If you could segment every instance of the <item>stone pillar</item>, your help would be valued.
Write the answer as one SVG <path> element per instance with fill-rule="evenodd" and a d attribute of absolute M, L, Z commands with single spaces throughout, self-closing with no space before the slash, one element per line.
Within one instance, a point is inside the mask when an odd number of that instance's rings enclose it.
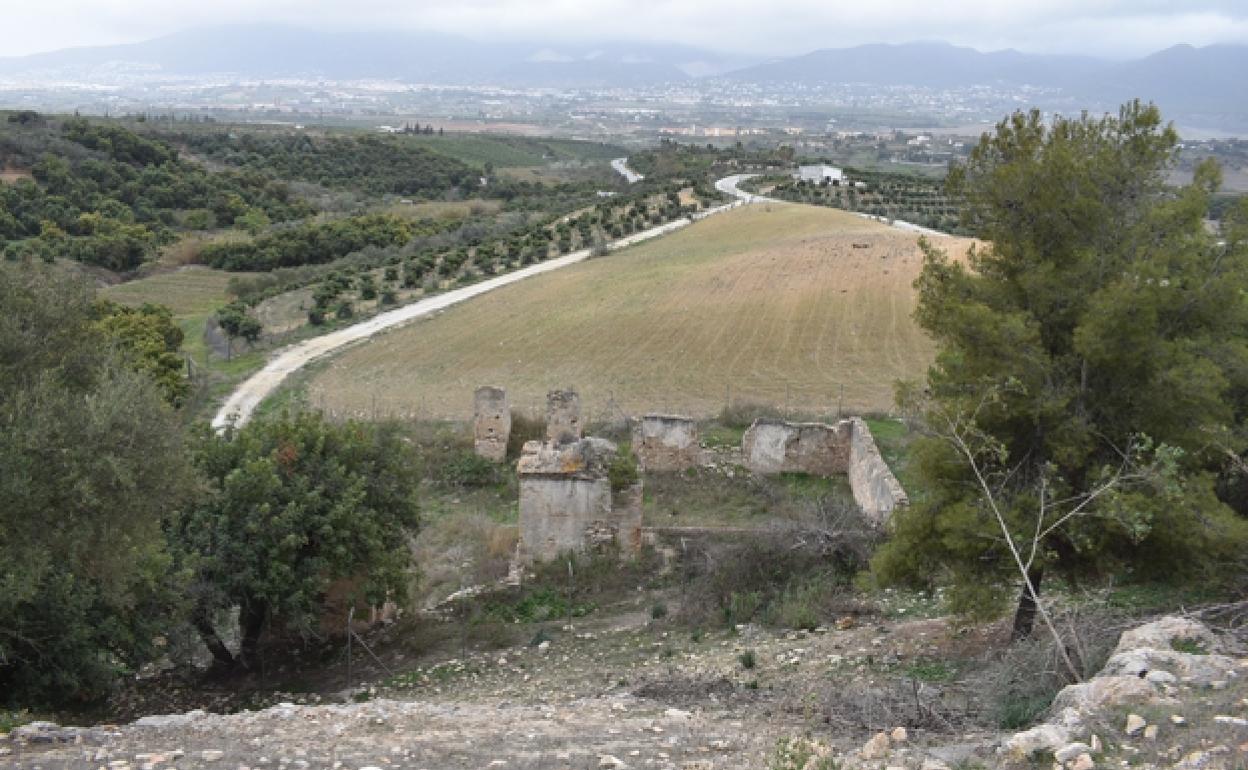
<path fill-rule="evenodd" d="M 548 441 L 556 445 L 579 441 L 583 436 L 583 427 L 581 419 L 579 394 L 572 390 L 555 390 L 547 394 L 546 433 Z"/>
<path fill-rule="evenodd" d="M 511 426 L 511 415 L 509 402 L 505 389 L 489 386 L 481 386 L 474 392 L 474 449 L 477 455 L 495 462 L 505 461 Z"/>

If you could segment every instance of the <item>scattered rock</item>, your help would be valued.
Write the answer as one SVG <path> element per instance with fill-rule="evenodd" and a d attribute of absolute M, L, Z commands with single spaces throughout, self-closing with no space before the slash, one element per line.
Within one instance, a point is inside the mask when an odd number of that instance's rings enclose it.
<path fill-rule="evenodd" d="M 889 735 L 883 732 L 879 732 L 864 744 L 860 752 L 863 759 L 870 760 L 882 758 L 888 755 L 890 748 L 890 740 Z"/>
<path fill-rule="evenodd" d="M 224 751 L 220 750 L 203 750 L 200 755 L 203 762 L 215 762 L 220 760 L 224 755 Z"/>
<path fill-rule="evenodd" d="M 618 770 L 623 768 L 627 768 L 627 764 L 618 758 L 612 755 L 600 755 L 599 760 L 598 767 L 610 770 Z"/>
<path fill-rule="evenodd" d="M 1143 734 L 1144 740 L 1154 741 L 1158 738 L 1159 728 L 1156 724 L 1145 726 Z"/>
<path fill-rule="evenodd" d="M 890 734 L 890 738 L 893 743 L 905 743 L 908 739 L 908 733 L 905 727 L 897 726 Z"/>
<path fill-rule="evenodd" d="M 1175 616 L 1167 616 L 1156 621 L 1125 631 L 1120 638 L 1114 654 L 1144 648 L 1159 650 L 1172 650 L 1174 642 L 1182 640 L 1199 643 L 1206 651 L 1214 651 L 1219 647 L 1217 638 L 1208 627 L 1197 621 L 1187 618 Z"/>
<path fill-rule="evenodd" d="M 1054 724 L 1043 724 L 1028 730 L 1017 733 L 1006 741 L 1002 748 L 1003 752 L 1013 759 L 1020 760 L 1029 759 L 1043 752 L 1052 752 L 1070 742 L 1070 734 L 1064 727 Z"/>
<path fill-rule="evenodd" d="M 1090 746 L 1082 742 L 1072 742 L 1060 748 L 1054 752 L 1054 758 L 1059 762 L 1064 764 L 1076 758 L 1081 754 L 1089 752 L 1092 750 Z"/>
<path fill-rule="evenodd" d="M 1124 731 L 1126 735 L 1131 736 L 1139 735 L 1145 728 L 1147 724 L 1143 718 L 1133 713 L 1128 715 Z"/>
<path fill-rule="evenodd" d="M 1069 766 L 1070 770 L 1093 770 L 1095 764 L 1090 754 L 1086 752 L 1079 754 Z"/>

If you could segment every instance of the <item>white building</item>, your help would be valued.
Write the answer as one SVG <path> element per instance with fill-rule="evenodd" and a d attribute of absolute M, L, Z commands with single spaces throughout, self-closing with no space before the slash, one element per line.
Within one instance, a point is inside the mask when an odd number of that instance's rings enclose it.
<path fill-rule="evenodd" d="M 845 179 L 843 171 L 839 168 L 833 166 L 820 164 L 799 166 L 793 178 L 809 182 L 819 183 L 824 181 L 842 183 Z"/>

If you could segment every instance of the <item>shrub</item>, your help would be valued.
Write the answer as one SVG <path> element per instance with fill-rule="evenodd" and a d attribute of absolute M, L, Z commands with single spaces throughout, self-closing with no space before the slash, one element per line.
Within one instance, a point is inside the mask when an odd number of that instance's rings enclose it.
<path fill-rule="evenodd" d="M 608 472 L 612 493 L 618 493 L 634 485 L 639 480 L 639 472 L 637 460 L 630 447 L 623 445 L 608 468 Z"/>
<path fill-rule="evenodd" d="M 755 668 L 757 664 L 756 654 L 754 650 L 750 649 L 743 652 L 737 657 L 741 667 L 747 670 L 751 670 Z"/>
<path fill-rule="evenodd" d="M 661 619 L 667 616 L 668 612 L 666 604 L 657 601 L 651 608 L 651 613 L 650 611 L 651 618 L 656 620 Z"/>
<path fill-rule="evenodd" d="M 426 475 L 441 484 L 454 487 L 483 487 L 501 482 L 501 468 L 495 463 L 477 455 L 470 448 L 445 452 L 443 462 L 426 468 Z"/>

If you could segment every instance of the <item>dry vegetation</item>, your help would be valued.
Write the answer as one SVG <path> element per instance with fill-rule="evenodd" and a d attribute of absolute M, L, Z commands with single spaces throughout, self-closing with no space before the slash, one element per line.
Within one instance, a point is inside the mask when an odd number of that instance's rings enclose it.
<path fill-rule="evenodd" d="M 520 409 L 536 409 L 549 388 L 576 385 L 593 420 L 617 409 L 629 413 L 658 409 L 706 415 L 720 411 L 727 399 L 781 405 L 807 412 L 889 409 L 895 379 L 920 377 L 934 353 L 932 343 L 912 324 L 913 281 L 922 263 L 915 236 L 838 211 L 805 206 L 774 205 L 750 207 L 709 219 L 667 238 L 503 289 L 345 353 L 311 382 L 308 401 L 338 414 L 465 417 L 470 409 L 472 389 L 483 382 L 505 386 Z M 941 243 L 951 252 L 963 252 L 968 242 L 959 238 Z"/>

